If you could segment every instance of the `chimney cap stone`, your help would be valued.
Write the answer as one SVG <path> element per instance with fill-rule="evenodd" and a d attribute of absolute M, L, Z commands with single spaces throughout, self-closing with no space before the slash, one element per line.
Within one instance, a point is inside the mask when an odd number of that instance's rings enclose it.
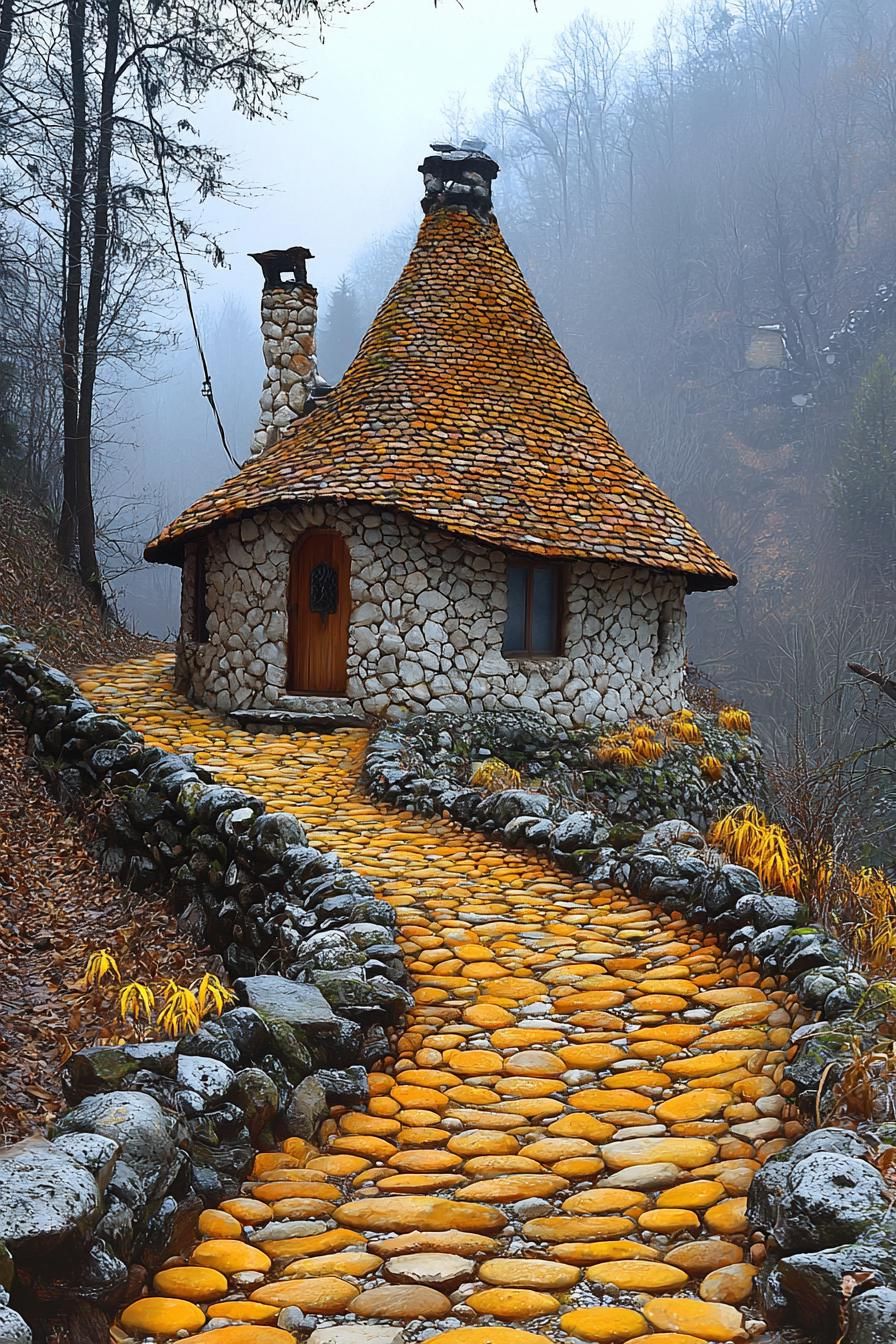
<path fill-rule="evenodd" d="M 258 263 L 263 272 L 265 289 L 284 288 L 291 288 L 308 285 L 306 266 L 307 260 L 312 259 L 314 254 L 304 246 L 294 246 L 286 249 L 272 249 L 248 255 Z"/>
<path fill-rule="evenodd" d="M 479 219 L 487 221 L 492 215 L 491 185 L 500 170 L 496 161 L 485 152 L 485 141 L 480 139 L 464 139 L 459 147 L 447 142 L 433 142 L 430 147 L 434 152 L 426 156 L 418 169 L 424 177 L 425 194 L 421 204 L 425 214 L 440 208 L 463 208 Z"/>

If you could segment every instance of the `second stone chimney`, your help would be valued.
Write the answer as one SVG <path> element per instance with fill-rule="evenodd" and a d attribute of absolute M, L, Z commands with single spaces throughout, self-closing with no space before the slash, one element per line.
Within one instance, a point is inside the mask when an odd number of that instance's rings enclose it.
<path fill-rule="evenodd" d="M 294 247 L 249 255 L 260 264 L 264 278 L 261 305 L 261 327 L 266 370 L 260 402 L 259 425 L 252 438 L 251 457 L 257 456 L 278 442 L 295 421 L 312 409 L 314 400 L 324 395 L 328 387 L 318 373 L 316 357 L 317 290 L 307 280 L 306 263 L 313 255 L 306 247 Z"/>
<path fill-rule="evenodd" d="M 421 204 L 425 214 L 437 209 L 464 209 L 486 223 L 492 216 L 491 186 L 499 171 L 498 163 L 485 152 L 485 141 L 465 138 L 459 147 L 446 143 L 433 143 L 430 147 L 433 153 L 425 157 L 419 169 L 424 179 L 425 194 Z"/>

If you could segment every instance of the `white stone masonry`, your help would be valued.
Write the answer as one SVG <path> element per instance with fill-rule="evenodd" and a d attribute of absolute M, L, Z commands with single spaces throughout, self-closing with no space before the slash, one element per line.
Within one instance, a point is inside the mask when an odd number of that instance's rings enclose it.
<path fill-rule="evenodd" d="M 316 362 L 317 290 L 306 284 L 263 289 L 261 306 L 263 351 L 266 369 L 260 401 L 259 426 L 252 437 L 251 456 L 257 456 L 273 445 L 295 420 L 303 414 L 309 395 L 320 382 Z"/>
<path fill-rule="evenodd" d="M 562 654 L 548 657 L 506 657 L 501 650 L 507 598 L 505 553 L 482 544 L 427 528 L 402 514 L 369 511 L 364 505 L 317 503 L 268 509 L 213 531 L 208 537 L 206 567 L 208 640 L 198 643 L 192 637 L 197 547 L 188 545 L 184 570 L 182 635 L 178 645 L 178 681 L 194 698 L 219 710 L 274 707 L 287 690 L 288 593 L 291 551 L 307 528 L 332 528 L 344 535 L 352 558 L 347 697 L 355 711 L 396 717 L 421 710 L 477 711 L 496 708 L 541 710 L 566 727 L 622 722 L 634 714 L 658 715 L 683 704 L 685 576 L 579 559 L 568 563 Z"/>

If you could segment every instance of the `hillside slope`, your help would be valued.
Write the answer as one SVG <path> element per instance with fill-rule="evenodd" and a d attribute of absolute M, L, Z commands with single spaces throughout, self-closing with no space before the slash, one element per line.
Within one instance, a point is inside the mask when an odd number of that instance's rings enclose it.
<path fill-rule="evenodd" d="M 62 1103 L 58 1080 L 62 1064 L 73 1051 L 118 1033 L 113 995 L 85 992 L 81 979 L 89 952 L 105 946 L 116 955 L 126 976 L 175 975 L 189 982 L 209 966 L 190 938 L 181 934 L 163 893 L 133 894 L 103 872 L 93 851 L 98 819 L 84 811 L 69 811 L 51 797 L 26 751 L 26 735 L 0 698 L 0 899 L 5 927 L 0 938 L 0 999 L 5 1009 L 0 1022 L 0 1075 L 5 1081 L 0 1103 L 0 1145 L 42 1129 Z M 0 489 L 0 624 L 8 623 L 35 642 L 42 659 L 71 673 L 84 664 L 116 660 L 159 647 L 154 641 L 133 634 L 97 610 L 76 576 L 58 564 L 52 520 L 38 504 Z"/>
<path fill-rule="evenodd" d="M 56 550 L 53 521 L 45 508 L 21 494 L 8 492 L 0 486 L 0 623 L 9 623 L 35 643 L 42 659 L 69 672 L 81 665 L 131 656 L 157 648 L 156 641 L 132 633 L 112 617 L 103 617 L 87 594 L 77 575 L 61 566 Z"/>
<path fill-rule="evenodd" d="M 173 977 L 186 984 L 219 967 L 181 930 L 163 892 L 133 893 L 103 871 L 94 851 L 99 820 L 85 810 L 68 810 L 51 797 L 25 749 L 25 734 L 8 707 L 0 701 L 0 899 L 5 927 L 0 942 L 0 1078 L 0 1145 L 42 1129 L 61 1106 L 60 1069 L 72 1052 L 116 1035 L 121 1029 L 115 1009 L 115 986 L 105 993 L 86 991 L 81 978 L 90 952 L 106 947 L 116 956 L 124 978 L 149 980 Z"/>

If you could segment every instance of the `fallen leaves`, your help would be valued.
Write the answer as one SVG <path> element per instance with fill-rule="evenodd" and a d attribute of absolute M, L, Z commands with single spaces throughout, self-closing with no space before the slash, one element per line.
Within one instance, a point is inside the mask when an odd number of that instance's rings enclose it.
<path fill-rule="evenodd" d="M 4 1080 L 0 1104 L 0 1143 L 8 1143 L 44 1127 L 63 1104 L 59 1081 L 60 1069 L 72 1053 L 85 1046 L 120 1037 L 117 996 L 119 986 L 113 979 L 93 991 L 83 989 L 84 968 L 90 951 L 103 948 L 122 966 L 139 967 L 142 980 L 173 976 L 185 983 L 199 982 L 209 969 L 209 957 L 177 929 L 174 914 L 162 896 L 133 893 L 102 872 L 89 847 L 95 838 L 93 816 L 68 814 L 54 801 L 25 751 L 25 735 L 5 705 L 0 704 L 0 1004 L 0 1075 Z"/>

